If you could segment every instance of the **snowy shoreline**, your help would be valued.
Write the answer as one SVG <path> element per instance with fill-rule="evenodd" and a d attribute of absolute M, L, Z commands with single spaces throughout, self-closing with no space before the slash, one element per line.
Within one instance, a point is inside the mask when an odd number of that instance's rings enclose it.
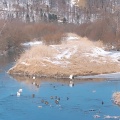
<path fill-rule="evenodd" d="M 115 72 L 117 73 L 109 73 L 105 74 L 107 73 L 103 74 L 95 74 L 81 75 L 77 75 L 79 76 L 75 75 L 74 78 L 75 79 L 109 79 L 107 80 L 112 79 L 119 79 L 120 77 L 120 72 Z M 14 73 L 16 72 L 12 73 L 8 72 L 11 76 L 18 76 L 32 78 L 34 77 L 39 78 L 53 78 L 57 79 L 55 78 L 60 79 L 69 79 L 69 76 L 54 76 L 48 75 L 50 76 L 46 75 L 42 74 L 44 75 L 41 74 L 35 74 L 21 73 Z"/>

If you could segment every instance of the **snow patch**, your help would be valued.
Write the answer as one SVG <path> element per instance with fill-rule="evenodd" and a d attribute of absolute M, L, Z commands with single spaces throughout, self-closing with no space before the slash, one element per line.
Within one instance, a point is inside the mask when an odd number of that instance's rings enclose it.
<path fill-rule="evenodd" d="M 120 119 L 120 116 L 114 116 L 106 115 L 105 114 L 104 119 Z"/>
<path fill-rule="evenodd" d="M 72 40 L 78 40 L 79 38 L 74 36 L 70 36 L 65 38 L 67 39 L 65 40 L 69 40 L 67 41 Z"/>
<path fill-rule="evenodd" d="M 21 62 L 21 64 L 28 66 L 31 65 L 25 62 Z"/>
<path fill-rule="evenodd" d="M 90 52 L 84 53 L 82 54 L 88 57 L 93 57 L 93 59 L 91 61 L 94 61 L 94 58 L 96 58 L 97 57 L 102 59 L 104 63 L 105 61 L 106 63 L 107 58 L 109 58 L 114 62 L 120 62 L 118 61 L 120 58 L 120 52 L 118 51 L 105 51 L 104 49 L 97 47 L 93 48 L 92 48 Z"/>
<path fill-rule="evenodd" d="M 43 44 L 42 41 L 32 41 L 34 42 L 28 42 L 20 44 L 23 46 L 29 46 L 42 45 Z"/>
<path fill-rule="evenodd" d="M 108 62 L 109 59 L 111 63 L 112 62 L 116 62 L 119 63 L 120 56 L 120 52 L 116 51 L 106 51 L 102 48 L 95 46 L 95 44 L 87 39 L 88 38 L 82 38 L 78 36 L 77 35 L 72 33 L 68 33 L 64 39 L 63 43 L 60 45 L 50 45 L 50 47 L 56 51 L 56 54 L 51 57 L 45 58 L 47 57 L 42 58 L 43 61 L 45 61 L 49 62 L 55 65 L 68 66 L 66 65 L 70 64 L 70 59 L 71 59 L 73 55 L 77 54 L 78 56 L 80 55 L 87 58 L 90 62 L 95 62 L 99 64 L 104 64 Z M 41 41 L 37 41 L 37 39 L 33 39 L 35 40 L 32 42 L 23 43 L 22 45 L 25 46 L 30 46 L 41 45 L 44 43 Z M 45 66 L 44 62 L 40 64 L 42 64 L 44 66 Z M 27 64 L 23 62 L 22 64 L 28 65 Z"/>

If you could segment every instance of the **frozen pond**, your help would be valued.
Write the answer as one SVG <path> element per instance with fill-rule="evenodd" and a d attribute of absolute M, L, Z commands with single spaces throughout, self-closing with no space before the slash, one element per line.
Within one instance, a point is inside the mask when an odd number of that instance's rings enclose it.
<path fill-rule="evenodd" d="M 70 81 L 66 79 L 67 80 L 45 79 L 39 79 L 33 80 L 26 78 L 16 78 L 16 79 L 9 76 L 6 72 L 12 65 L 12 63 L 7 60 L 5 65 L 1 64 L 0 67 L 1 71 L 0 72 L 0 120 L 28 120 L 26 119 L 33 120 L 66 120 L 64 119 L 73 120 L 87 120 L 100 119 L 98 120 L 106 119 L 119 120 L 120 118 L 120 107 L 116 106 L 113 102 L 112 100 L 112 96 L 113 92 L 118 91 L 120 91 L 120 80 L 119 73 L 117 78 L 116 74 L 111 77 L 106 78 L 108 77 L 105 76 L 105 80 L 99 80 L 94 79 L 94 81 L 92 78 L 83 80 L 83 79 L 76 80 L 74 81 L 74 85 L 72 88 L 69 84 Z M 21 87 L 23 90 L 20 97 L 17 97 L 16 94 L 17 92 Z M 40 86 L 36 86 L 32 84 L 35 81 L 38 85 Z"/>

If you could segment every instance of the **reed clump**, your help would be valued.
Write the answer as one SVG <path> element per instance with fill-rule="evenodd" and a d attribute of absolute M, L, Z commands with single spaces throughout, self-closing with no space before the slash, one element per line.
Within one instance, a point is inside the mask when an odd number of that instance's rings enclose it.
<path fill-rule="evenodd" d="M 82 38 L 76 35 L 78 38 L 77 40 L 67 41 L 62 42 L 62 44 L 60 45 L 51 45 L 53 46 L 40 45 L 33 47 L 29 50 L 25 51 L 18 60 L 15 66 L 9 70 L 9 74 L 22 74 L 27 75 L 25 74 L 34 75 L 44 75 L 50 77 L 67 77 L 71 74 L 78 75 L 89 75 L 100 74 L 109 73 L 120 72 L 120 67 L 119 62 L 114 61 L 108 56 L 104 56 L 100 55 L 96 56 L 91 56 L 91 53 L 94 54 L 93 52 L 93 48 L 95 48 L 99 46 L 103 46 L 101 42 L 97 42 L 99 43 L 89 41 L 87 38 Z"/>

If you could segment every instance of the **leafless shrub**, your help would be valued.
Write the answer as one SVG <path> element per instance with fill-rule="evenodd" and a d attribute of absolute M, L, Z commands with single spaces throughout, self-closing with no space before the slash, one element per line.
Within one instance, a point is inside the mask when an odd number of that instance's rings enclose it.
<path fill-rule="evenodd" d="M 46 45 L 59 44 L 61 43 L 62 35 L 64 34 L 60 33 L 55 33 L 53 34 L 49 34 L 45 36 L 43 36 L 43 41 Z"/>
<path fill-rule="evenodd" d="M 118 32 L 116 32 L 116 25 L 113 21 L 108 19 L 103 19 L 105 20 L 99 20 L 92 23 L 85 23 L 80 25 L 70 24 L 63 24 L 45 23 L 23 23 L 19 21 L 14 21 L 8 22 L 1 34 L 0 39 L 1 42 L 0 49 L 9 49 L 9 47 L 14 46 L 19 46 L 20 44 L 20 43 L 33 40 L 34 38 L 38 38 L 38 40 L 43 40 L 44 43 L 48 45 L 51 44 L 60 44 L 61 42 L 61 36 L 66 33 L 75 33 L 81 36 L 82 37 L 87 37 L 91 40 L 97 41 L 100 40 L 104 43 L 107 44 L 116 44 L 119 49 L 119 45 L 120 46 L 118 43 L 120 38 L 120 33 Z M 5 22 L 1 20 L 0 23 L 0 28 L 2 28 L 2 27 Z"/>

